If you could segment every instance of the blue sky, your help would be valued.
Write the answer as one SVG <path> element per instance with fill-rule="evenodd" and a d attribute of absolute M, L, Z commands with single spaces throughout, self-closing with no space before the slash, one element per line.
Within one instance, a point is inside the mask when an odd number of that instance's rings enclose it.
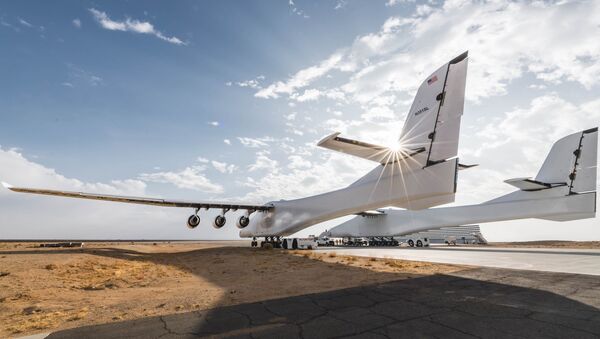
<path fill-rule="evenodd" d="M 190 199 L 242 200 L 255 203 L 314 194 L 347 185 L 369 170 L 372 164 L 313 147 L 319 138 L 336 131 L 367 141 L 388 144 L 396 140 L 416 88 L 428 73 L 467 49 L 471 58 L 459 156 L 466 162 L 482 165 L 460 176 L 458 203 L 477 203 L 511 190 L 501 181 L 512 177 L 534 176 L 551 144 L 563 135 L 600 124 L 600 6 L 594 1 L 501 2 L 441 1 L 292 1 L 177 1 L 84 1 L 76 3 L 37 1 L 3 2 L 0 6 L 0 40 L 3 46 L 0 64 L 0 179 L 20 185 Z M 237 230 L 232 224 L 218 231 L 209 226 L 210 212 L 199 229 L 190 232 L 182 226 L 190 211 L 16 195 L 0 190 L 2 235 L 8 238 L 51 237 L 235 238 Z M 564 224 L 530 221 L 493 224 L 483 229 L 492 240 L 551 238 L 600 239 L 597 219 Z M 340 220 L 305 231 L 314 234 Z M 42 220 L 32 221 L 31 214 L 39 214 Z"/>

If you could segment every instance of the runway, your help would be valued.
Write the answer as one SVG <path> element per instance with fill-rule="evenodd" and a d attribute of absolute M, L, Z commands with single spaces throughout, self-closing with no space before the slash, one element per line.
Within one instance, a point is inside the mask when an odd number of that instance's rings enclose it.
<path fill-rule="evenodd" d="M 514 269 L 594 275 L 600 275 L 600 250 L 586 249 L 520 248 L 433 246 L 428 248 L 408 248 L 404 247 L 386 248 L 351 248 L 347 247 L 341 248 L 321 248 L 316 251 L 333 252 L 338 254 L 369 257 L 402 259 L 431 262 Z"/>

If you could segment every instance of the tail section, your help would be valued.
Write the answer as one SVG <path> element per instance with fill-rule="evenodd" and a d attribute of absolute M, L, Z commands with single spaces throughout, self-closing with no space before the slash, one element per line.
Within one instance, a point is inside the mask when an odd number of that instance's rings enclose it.
<path fill-rule="evenodd" d="M 456 189 L 456 180 L 458 159 L 454 159 L 457 154 L 461 117 L 463 113 L 468 56 L 467 51 L 438 69 L 423 81 L 418 90 L 405 122 L 400 138 L 401 150 L 387 150 L 385 160 L 381 162 L 384 168 L 378 167 L 350 186 L 371 186 L 372 196 L 385 197 L 387 205 L 416 210 L 453 202 Z M 341 146 L 332 144 L 331 148 L 342 149 Z M 352 147 L 362 146 L 357 142 L 353 142 Z M 322 143 L 332 143 L 326 140 Z"/>
<path fill-rule="evenodd" d="M 546 183 L 565 183 L 569 190 L 569 194 L 589 192 L 596 190 L 597 157 L 598 128 L 594 128 L 587 130 L 572 134 L 561 139 L 554 144 L 550 152 L 536 176 L 535 180 Z"/>
<path fill-rule="evenodd" d="M 519 190 L 490 201 L 490 203 L 532 200 L 546 201 L 546 204 L 559 204 L 553 209 L 558 213 L 536 216 L 540 219 L 559 221 L 573 220 L 594 217 L 596 210 L 597 162 L 598 128 L 593 128 L 569 135 L 557 141 L 553 146 L 538 173 L 534 179 L 526 178 L 517 178 L 504 181 L 520 189 Z M 555 198 L 565 197 L 563 200 Z"/>
<path fill-rule="evenodd" d="M 441 67 L 433 73 L 421 84 L 408 114 L 399 140 L 402 147 L 410 150 L 425 148 L 425 152 L 414 157 L 425 167 L 457 156 L 458 145 L 461 117 L 463 113 L 468 57 L 467 51 Z"/>

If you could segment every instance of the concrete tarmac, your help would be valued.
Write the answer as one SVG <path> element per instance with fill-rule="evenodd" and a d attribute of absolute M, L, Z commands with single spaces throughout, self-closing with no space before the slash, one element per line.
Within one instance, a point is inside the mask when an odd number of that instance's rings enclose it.
<path fill-rule="evenodd" d="M 198 337 L 233 338 L 438 338 L 600 338 L 600 280 L 596 276 L 488 268 L 473 268 L 447 275 L 434 275 L 354 288 L 218 308 L 210 310 L 141 319 L 129 321 L 70 329 L 49 334 L 48 338 L 194 338 Z"/>
<path fill-rule="evenodd" d="M 431 262 L 516 269 L 595 275 L 600 275 L 600 250 L 586 249 L 520 248 L 478 247 L 447 246 L 434 246 L 427 248 L 414 248 L 398 247 L 388 248 L 366 247 L 358 248 L 342 247 L 320 248 L 316 251 L 334 252 L 338 254 L 383 258 L 391 258 Z"/>

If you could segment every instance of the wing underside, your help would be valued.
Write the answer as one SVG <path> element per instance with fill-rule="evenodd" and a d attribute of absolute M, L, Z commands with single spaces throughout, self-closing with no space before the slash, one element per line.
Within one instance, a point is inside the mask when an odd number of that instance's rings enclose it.
<path fill-rule="evenodd" d="M 256 205 L 239 203 L 219 202 L 196 202 L 177 200 L 161 199 L 157 198 L 139 197 L 101 194 L 67 191 L 30 188 L 16 187 L 3 183 L 4 186 L 12 191 L 17 192 L 44 195 L 57 196 L 93 200 L 99 200 L 126 203 L 171 207 L 184 207 L 200 209 L 209 209 L 214 208 L 218 209 L 231 210 L 266 211 L 273 208 L 269 205 Z"/>

